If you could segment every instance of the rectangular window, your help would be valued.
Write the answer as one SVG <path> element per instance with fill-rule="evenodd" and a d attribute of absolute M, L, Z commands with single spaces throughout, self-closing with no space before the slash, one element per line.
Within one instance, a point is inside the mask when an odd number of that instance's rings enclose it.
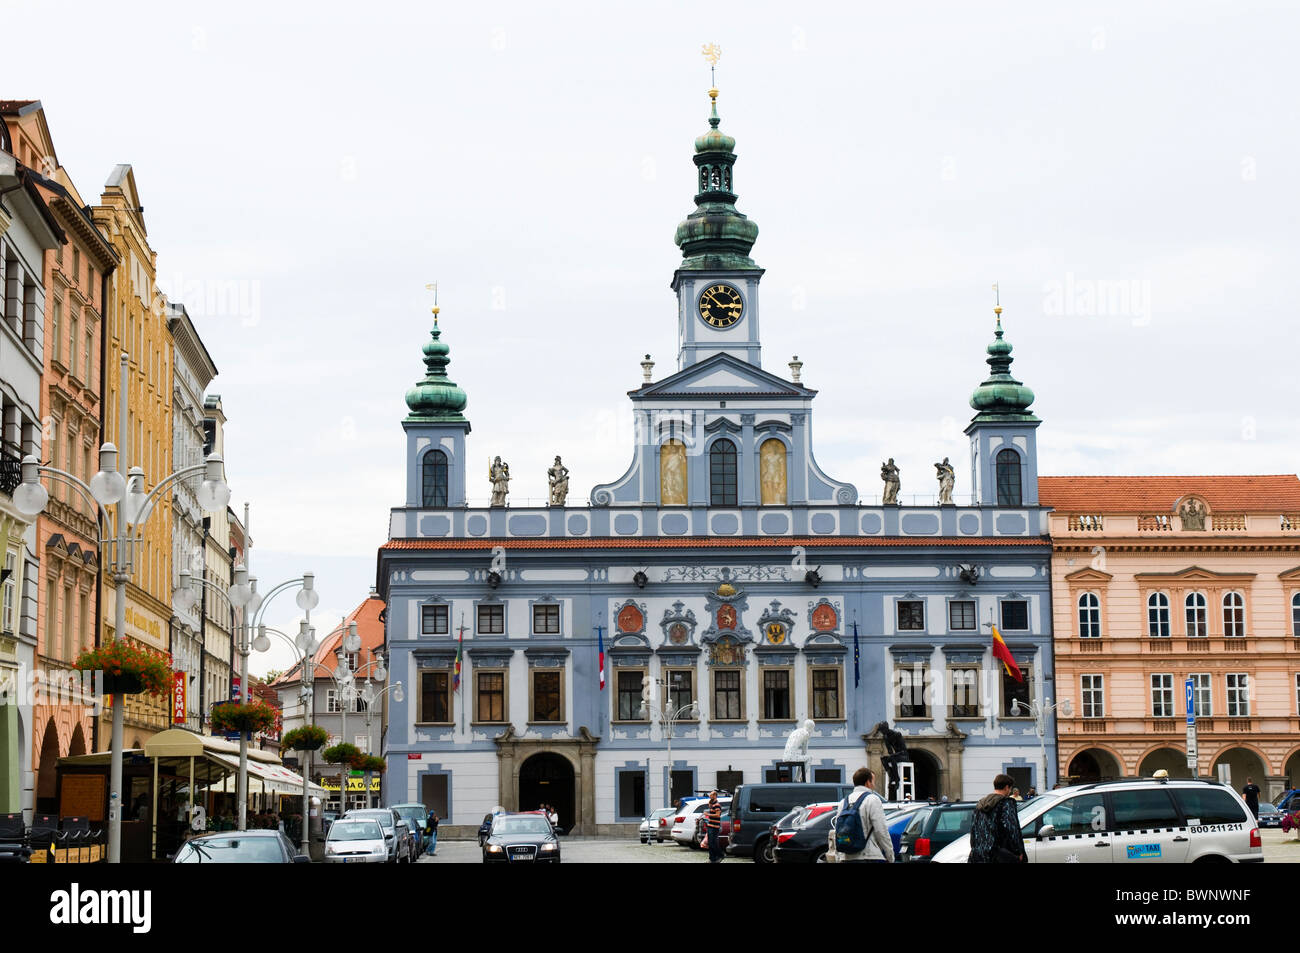
<path fill-rule="evenodd" d="M 490 722 L 499 723 L 505 721 L 504 689 L 505 683 L 505 672 L 478 672 L 476 676 L 477 699 L 476 704 L 476 720 L 480 722 Z"/>
<path fill-rule="evenodd" d="M 57 583 L 52 579 L 47 581 L 46 606 L 46 645 L 52 647 L 62 644 L 55 638 L 58 606 L 57 597 Z M 52 650 L 51 655 L 57 655 Z"/>
<path fill-rule="evenodd" d="M 449 606 L 444 604 L 435 604 L 421 606 L 421 633 L 425 635 L 444 635 L 449 634 Z"/>
<path fill-rule="evenodd" d="M 641 712 L 642 695 L 642 679 L 646 673 L 642 670 L 633 670 L 619 669 L 616 674 L 617 710 L 617 718 L 621 721 L 645 720 L 649 714 Z"/>
<path fill-rule="evenodd" d="M 1250 716 L 1249 675 L 1244 673 L 1228 673 L 1226 679 L 1227 717 L 1246 717 Z"/>
<path fill-rule="evenodd" d="M 0 627 L 6 633 L 12 633 L 14 629 L 13 623 L 14 617 L 16 586 L 14 575 L 15 555 L 11 552 L 7 552 L 4 561 L 3 604 L 2 615 L 0 615 Z"/>
<path fill-rule="evenodd" d="M 1159 718 L 1173 718 L 1175 713 L 1174 704 L 1173 679 L 1172 674 L 1152 674 L 1150 678 L 1151 684 L 1151 694 L 1152 716 Z"/>
<path fill-rule="evenodd" d="M 556 605 L 534 605 L 533 610 L 533 634 L 560 634 L 560 607 Z"/>
<path fill-rule="evenodd" d="M 924 629 L 924 603 L 919 600 L 900 600 L 897 604 L 898 627 L 899 631 L 919 631 Z"/>
<path fill-rule="evenodd" d="M 93 331 L 88 329 L 85 334 L 84 372 L 83 377 L 83 381 L 87 387 L 93 389 L 92 373 L 93 337 L 94 339 Z"/>
<path fill-rule="evenodd" d="M 790 672 L 782 670 L 763 671 L 763 718 L 770 720 L 782 720 L 790 718 Z"/>
<path fill-rule="evenodd" d="M 669 703 L 672 712 L 676 713 L 690 706 L 695 700 L 693 688 L 693 670 L 684 669 L 682 670 L 670 670 L 668 674 L 669 688 Z"/>
<path fill-rule="evenodd" d="M 923 663 L 913 663 L 909 665 L 900 665 L 895 671 L 895 692 L 898 703 L 898 718 L 929 718 L 930 714 L 925 693 L 927 666 Z"/>
<path fill-rule="evenodd" d="M 1213 713 L 1211 675 L 1207 673 L 1196 673 L 1189 676 L 1193 682 L 1193 712 L 1195 717 L 1211 717 Z"/>
<path fill-rule="evenodd" d="M 1032 668 L 1029 663 L 1017 659 L 1017 663 L 1024 681 L 1018 681 L 1006 672 L 1005 667 L 1001 667 L 1002 679 L 1003 717 L 1031 717 L 1030 703 L 1033 680 Z"/>
<path fill-rule="evenodd" d="M 504 634 L 504 604 L 487 604 L 477 606 L 477 634 Z"/>
<path fill-rule="evenodd" d="M 1002 628 L 1006 630 L 1029 630 L 1028 603 L 1022 600 L 1008 600 L 1001 603 Z"/>
<path fill-rule="evenodd" d="M 1081 676 L 1081 712 L 1083 718 L 1101 718 L 1105 715 L 1104 692 L 1104 676 L 1099 674 L 1086 674 Z"/>
<path fill-rule="evenodd" d="M 75 633 L 73 614 L 74 595 L 72 588 L 65 588 L 61 631 L 63 646 L 63 657 L 70 661 L 75 659 L 74 649 Z"/>
<path fill-rule="evenodd" d="M 950 629 L 955 631 L 962 630 L 976 630 L 975 602 L 971 601 L 954 601 L 949 603 Z"/>
<path fill-rule="evenodd" d="M 78 318 L 74 312 L 69 315 L 69 357 L 68 366 L 71 373 L 75 375 L 79 371 L 78 361 L 80 338 L 80 328 Z"/>
<path fill-rule="evenodd" d="M 840 668 L 812 669 L 813 718 L 835 720 L 843 717 L 840 701 Z"/>
<path fill-rule="evenodd" d="M 423 723 L 447 723 L 451 722 L 450 676 L 447 671 L 420 671 L 420 699 L 418 720 Z"/>
<path fill-rule="evenodd" d="M 51 325 L 52 339 L 52 359 L 61 362 L 62 358 L 61 342 L 62 334 L 62 303 L 61 299 L 56 299 L 53 305 Z"/>
<path fill-rule="evenodd" d="M 532 722 L 558 722 L 562 720 L 561 690 L 561 671 L 534 671 L 532 676 L 533 682 Z"/>
<path fill-rule="evenodd" d="M 714 674 L 714 690 L 713 719 L 718 720 L 738 720 L 742 719 L 741 694 L 741 673 L 737 670 L 716 670 Z"/>
<path fill-rule="evenodd" d="M 622 819 L 638 819 L 646 816 L 645 785 L 645 771 L 623 770 L 618 772 L 618 817 Z"/>
<path fill-rule="evenodd" d="M 979 682 L 979 669 L 972 667 L 951 669 L 951 706 L 952 716 L 956 718 L 980 717 Z"/>

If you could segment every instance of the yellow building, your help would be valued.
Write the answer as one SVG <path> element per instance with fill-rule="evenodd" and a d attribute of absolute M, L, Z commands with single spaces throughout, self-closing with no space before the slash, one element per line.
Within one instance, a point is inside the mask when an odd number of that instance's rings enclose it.
<path fill-rule="evenodd" d="M 142 467 L 146 492 L 172 472 L 172 401 L 174 348 L 166 299 L 155 289 L 156 256 L 148 243 L 141 203 L 130 164 L 114 168 L 98 205 L 91 210 L 96 224 L 106 236 L 120 259 L 104 310 L 106 336 L 104 422 L 104 439 L 117 445 L 127 468 Z M 135 548 L 125 613 L 126 637 L 165 652 L 169 650 L 169 628 L 171 619 L 173 514 L 170 494 L 164 494 L 157 502 L 145 526 L 141 544 Z M 127 748 L 139 748 L 154 733 L 169 726 L 170 698 L 141 695 L 127 696 L 124 740 Z M 105 640 L 114 638 L 115 594 L 109 579 L 105 580 L 102 618 Z M 121 431 L 119 403 L 122 386 L 120 354 L 128 353 L 128 421 L 125 434 Z M 100 732 L 101 747 L 106 749 L 110 731 L 107 713 Z"/>

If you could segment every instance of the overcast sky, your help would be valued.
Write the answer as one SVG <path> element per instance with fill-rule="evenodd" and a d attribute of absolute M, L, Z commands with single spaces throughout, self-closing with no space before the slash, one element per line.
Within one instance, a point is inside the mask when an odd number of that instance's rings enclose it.
<path fill-rule="evenodd" d="M 675 370 L 674 227 L 694 206 L 693 138 L 707 128 L 709 72 L 699 47 L 718 43 L 721 128 L 736 138 L 738 207 L 759 225 L 764 366 L 780 374 L 796 353 L 817 396 L 812 432 L 822 468 L 874 497 L 886 455 L 902 466 L 903 496 L 934 493 L 933 461 L 950 455 L 966 493 L 968 396 L 985 375 L 994 280 L 1000 283 L 1015 374 L 1035 390 L 1043 474 L 1295 473 L 1300 467 L 1294 384 L 1297 272 L 1297 12 L 1283 3 L 901 4 L 409 4 L 65 4 L 5 1 L 1 97 L 42 99 L 60 160 L 90 202 L 116 163 L 133 164 L 163 289 L 186 306 L 219 368 L 233 506 L 252 503 L 253 565 L 263 587 L 313 568 L 323 599 L 312 620 L 325 631 L 367 595 L 389 510 L 404 497 L 403 392 L 424 373 L 419 354 L 429 326 L 427 282 L 439 281 L 451 376 L 469 393 L 470 460 L 501 454 L 512 466 L 512 501 L 545 498 L 545 469 L 557 452 L 572 470 L 571 502 L 625 471 L 632 454 L 626 391 L 639 385 L 641 355 L 653 354 L 657 378 Z M 270 622 L 296 632 L 294 604 L 286 595 L 267 612 Z M 471 479 L 470 497 L 487 501 L 488 481 Z"/>

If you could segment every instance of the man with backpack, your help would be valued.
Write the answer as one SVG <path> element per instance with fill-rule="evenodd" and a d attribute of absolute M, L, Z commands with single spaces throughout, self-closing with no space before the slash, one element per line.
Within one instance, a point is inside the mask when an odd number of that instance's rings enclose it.
<path fill-rule="evenodd" d="M 840 862 L 865 862 L 888 863 L 894 861 L 894 853 L 880 798 L 874 791 L 874 771 L 864 766 L 853 774 L 854 789 L 841 805 L 834 822 L 836 849 L 840 856 Z"/>
<path fill-rule="evenodd" d="M 1025 863 L 1026 855 L 1018 815 L 1018 803 L 1013 796 L 1014 781 L 1009 775 L 999 774 L 993 781 L 994 791 L 978 802 L 971 821 L 970 838 L 971 851 L 968 860 L 972 863 Z"/>

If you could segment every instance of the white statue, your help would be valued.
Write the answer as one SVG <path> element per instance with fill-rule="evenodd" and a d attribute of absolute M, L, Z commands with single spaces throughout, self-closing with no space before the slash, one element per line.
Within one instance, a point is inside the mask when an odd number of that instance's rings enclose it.
<path fill-rule="evenodd" d="M 897 505 L 900 486 L 900 470 L 894 463 L 894 458 L 889 458 L 887 462 L 882 464 L 881 471 L 881 478 L 884 483 L 883 505 Z"/>
<path fill-rule="evenodd" d="M 490 505 L 494 507 L 505 506 L 510 477 L 508 464 L 502 462 L 501 457 L 497 456 L 489 467 L 489 479 L 492 485 L 492 493 Z"/>
<path fill-rule="evenodd" d="M 783 757 L 783 761 L 794 762 L 801 762 L 806 766 L 809 759 L 808 747 L 812 734 L 815 729 L 815 722 L 808 718 L 801 725 L 792 730 L 787 740 Z"/>
<path fill-rule="evenodd" d="M 939 484 L 939 501 L 941 505 L 953 503 L 952 494 L 955 482 L 955 472 L 949 461 L 949 457 L 945 457 L 942 463 L 935 463 Z"/>
<path fill-rule="evenodd" d="M 548 469 L 548 479 L 550 491 L 549 501 L 551 505 L 564 505 L 567 497 L 569 482 L 569 470 L 561 463 L 561 457 L 557 454 L 553 466 Z"/>

